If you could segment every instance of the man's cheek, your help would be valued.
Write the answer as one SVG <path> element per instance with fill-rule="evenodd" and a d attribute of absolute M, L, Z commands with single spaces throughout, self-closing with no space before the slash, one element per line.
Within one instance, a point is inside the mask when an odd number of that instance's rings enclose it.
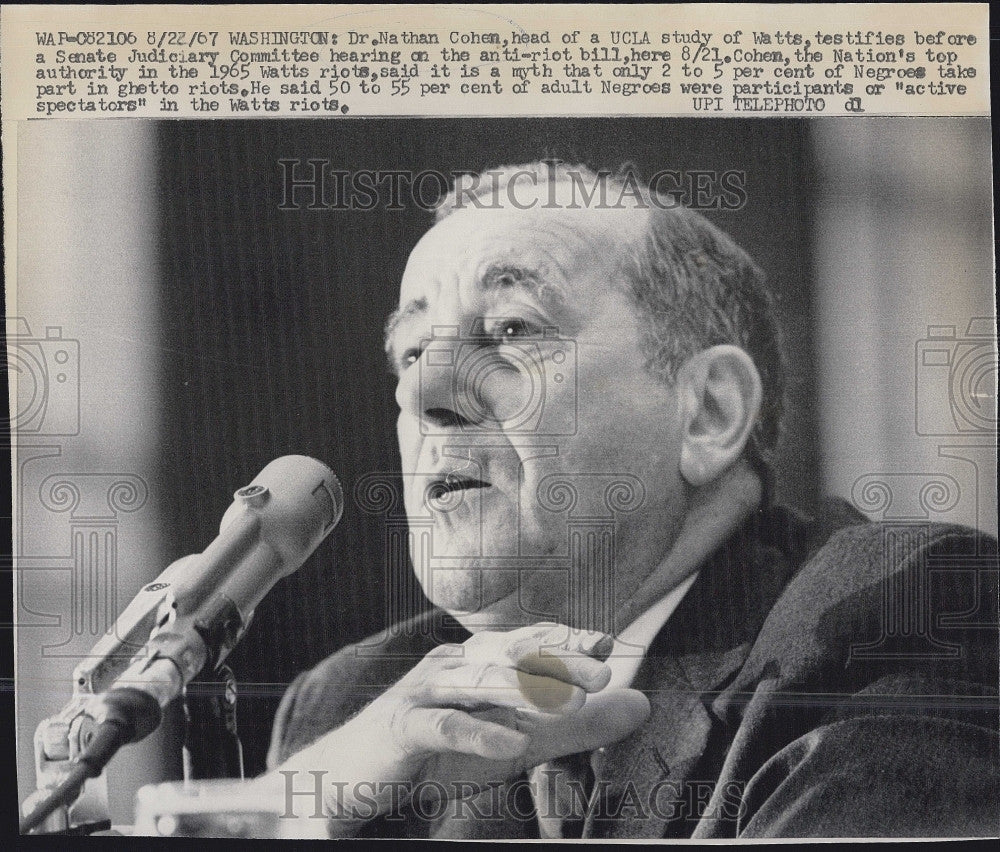
<path fill-rule="evenodd" d="M 466 398 L 469 411 L 464 413 L 471 421 L 495 427 L 502 426 L 507 431 L 519 432 L 527 428 L 530 434 L 530 422 L 540 401 L 543 376 L 533 374 L 530 363 L 514 365 L 495 359 L 490 362 L 484 360 L 472 371 L 471 392 Z"/>
<path fill-rule="evenodd" d="M 397 420 L 397 438 L 400 452 L 402 469 L 404 473 L 411 473 L 415 472 L 422 443 L 422 437 L 417 420 L 411 416 L 401 413 Z"/>

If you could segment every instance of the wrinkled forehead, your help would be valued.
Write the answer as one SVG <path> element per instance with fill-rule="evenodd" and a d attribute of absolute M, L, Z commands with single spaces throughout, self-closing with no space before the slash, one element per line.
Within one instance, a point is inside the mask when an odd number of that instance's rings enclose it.
<path fill-rule="evenodd" d="M 419 299 L 431 303 L 477 286 L 487 269 L 508 268 L 536 273 L 537 277 L 572 296 L 575 283 L 601 276 L 605 281 L 644 226 L 646 211 L 632 208 L 584 207 L 563 193 L 518 194 L 520 209 L 505 198 L 497 204 L 485 198 L 481 209 L 469 202 L 448 215 L 424 235 L 411 254 L 401 283 L 400 304 Z"/>

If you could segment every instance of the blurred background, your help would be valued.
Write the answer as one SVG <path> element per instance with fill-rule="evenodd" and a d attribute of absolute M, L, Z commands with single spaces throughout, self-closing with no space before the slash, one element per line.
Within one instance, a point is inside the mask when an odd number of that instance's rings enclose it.
<path fill-rule="evenodd" d="M 19 373 L 18 513 L 14 530 L 23 570 L 16 574 L 18 801 L 34 789 L 32 732 L 69 697 L 71 669 L 142 586 L 179 557 L 209 544 L 234 491 L 277 455 L 313 455 L 334 468 L 349 495 L 343 521 L 302 570 L 275 586 L 231 660 L 241 688 L 239 723 L 248 774 L 261 772 L 274 711 L 289 680 L 340 646 L 374 632 L 396 617 L 385 590 L 393 584 L 415 608 L 424 605 L 402 558 L 386 560 L 387 517 L 360 510 L 351 494 L 363 475 L 398 471 L 392 378 L 385 367 L 381 336 L 409 252 L 432 216 L 413 205 L 364 211 L 283 209 L 283 160 L 325 160 L 332 169 L 472 171 L 547 157 L 613 168 L 628 160 L 646 177 L 662 169 L 745 172 L 746 205 L 707 213 L 766 269 L 778 300 L 790 369 L 788 409 L 777 498 L 808 511 L 822 493 L 844 496 L 873 518 L 954 521 L 996 532 L 996 373 L 989 119 L 815 119 L 811 120 L 646 119 L 24 122 L 18 139 L 18 296 L 8 306 L 8 368 Z M 136 787 L 181 775 L 176 713 L 154 737 L 121 753 L 109 771 L 113 819 L 128 824 Z"/>

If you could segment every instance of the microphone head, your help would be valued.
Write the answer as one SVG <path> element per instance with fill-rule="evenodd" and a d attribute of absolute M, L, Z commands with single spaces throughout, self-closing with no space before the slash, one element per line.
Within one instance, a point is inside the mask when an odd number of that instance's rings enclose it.
<path fill-rule="evenodd" d="M 249 484 L 235 491 L 234 501 L 223 517 L 220 532 L 236 517 L 245 512 L 253 512 L 261 519 L 261 535 L 281 556 L 285 575 L 298 568 L 333 529 L 342 516 L 344 501 L 342 488 L 337 478 L 327 466 L 315 459 L 299 455 L 289 455 L 272 460 Z"/>

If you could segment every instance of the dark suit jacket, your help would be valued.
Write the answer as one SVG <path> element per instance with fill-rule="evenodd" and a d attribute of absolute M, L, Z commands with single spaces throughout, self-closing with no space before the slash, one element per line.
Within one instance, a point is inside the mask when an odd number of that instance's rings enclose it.
<path fill-rule="evenodd" d="M 889 525 L 868 523 L 843 501 L 830 501 L 814 521 L 782 508 L 760 509 L 710 560 L 650 649 L 633 685 L 650 697 L 652 715 L 637 732 L 603 750 L 583 836 L 601 838 L 855 836 L 995 836 L 1000 830 L 1000 746 L 997 734 L 998 710 L 997 541 L 967 528 L 930 524 Z M 441 641 L 461 641 L 469 634 L 438 610 L 333 655 L 293 683 L 279 707 L 268 762 L 272 767 L 349 718 Z M 538 836 L 528 787 L 520 778 L 452 809 L 439 818 L 379 819 L 367 825 L 368 835 L 513 838 Z"/>

